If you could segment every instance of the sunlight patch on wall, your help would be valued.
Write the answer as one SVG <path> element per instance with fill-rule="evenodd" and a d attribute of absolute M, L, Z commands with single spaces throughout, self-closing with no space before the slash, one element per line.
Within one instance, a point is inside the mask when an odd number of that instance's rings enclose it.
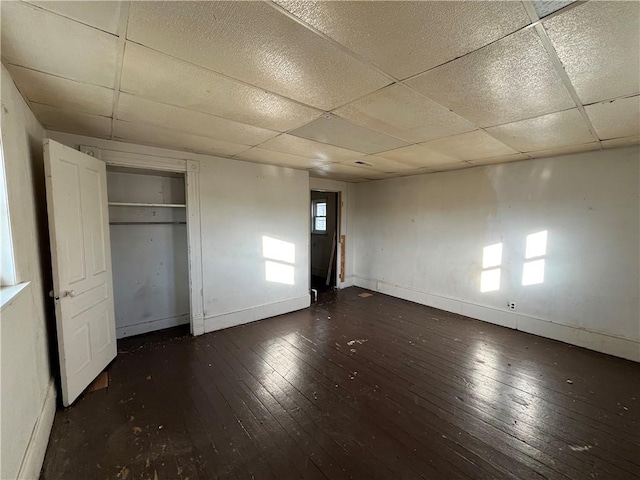
<path fill-rule="evenodd" d="M 270 261 L 265 261 L 266 281 L 280 283 L 291 285 L 294 285 L 294 268 L 292 265 L 288 265 L 281 263 Z"/>
<path fill-rule="evenodd" d="M 527 236 L 526 245 L 526 259 L 530 259 L 536 257 L 540 257 L 546 255 L 547 237 L 547 230 L 532 234 Z"/>
<path fill-rule="evenodd" d="M 484 293 L 485 292 L 496 291 L 500 289 L 500 283 L 501 271 L 500 267 L 502 262 L 502 243 L 498 243 L 484 247 L 483 252 L 483 260 L 482 264 L 483 270 L 481 274 L 480 285 L 480 291 Z"/>
<path fill-rule="evenodd" d="M 528 261 L 524 263 L 523 270 L 522 285 L 525 286 L 544 283 L 545 259 L 547 244 L 547 237 L 548 231 L 543 231 L 528 235 L 526 241 L 526 247 L 525 256 Z"/>
<path fill-rule="evenodd" d="M 266 236 L 262 236 L 263 257 L 269 260 L 265 260 L 265 277 L 266 281 L 290 285 L 294 285 L 295 281 L 295 271 L 294 267 L 295 259 L 295 246 L 293 243 L 280 240 Z"/>
<path fill-rule="evenodd" d="M 523 274 L 522 285 L 525 286 L 530 285 L 539 284 L 544 282 L 544 276 L 545 260 L 541 259 L 525 263 L 523 269 Z"/>
<path fill-rule="evenodd" d="M 295 263 L 295 244 L 266 236 L 262 236 L 263 250 L 263 257 L 268 259 L 292 264 Z"/>

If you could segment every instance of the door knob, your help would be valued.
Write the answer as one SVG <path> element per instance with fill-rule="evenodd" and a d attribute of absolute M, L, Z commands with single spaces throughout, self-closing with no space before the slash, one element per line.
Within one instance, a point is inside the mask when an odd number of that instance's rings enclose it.
<path fill-rule="evenodd" d="M 71 291 L 66 291 L 63 296 L 67 297 L 75 297 L 76 295 L 76 294 L 75 290 L 69 290 Z"/>

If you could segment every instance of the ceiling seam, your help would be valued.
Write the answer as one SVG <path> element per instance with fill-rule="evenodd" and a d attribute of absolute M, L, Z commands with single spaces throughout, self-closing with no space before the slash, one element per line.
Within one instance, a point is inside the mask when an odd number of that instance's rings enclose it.
<path fill-rule="evenodd" d="M 2 62 L 6 65 L 23 69 L 60 79 L 65 80 L 84 85 L 101 88 L 109 90 L 113 90 L 113 88 L 106 86 L 84 81 L 74 79 L 34 68 L 16 63 L 10 62 Z"/>
<path fill-rule="evenodd" d="M 314 27 L 284 8 L 270 0 L 264 0 L 266 3 L 277 11 L 313 33 L 327 41 L 340 50 L 348 55 L 364 64 L 392 82 L 388 86 L 401 81 L 380 68 L 370 61 L 356 53 L 344 45 Z"/>
<path fill-rule="evenodd" d="M 556 71 L 562 80 L 563 84 L 575 103 L 580 113 L 590 132 L 599 144 L 601 150 L 602 144 L 580 98 L 571 81 L 543 25 L 535 9 L 531 0 L 524 0 L 523 4 L 527 13 L 535 24 L 535 29 Z"/>
<path fill-rule="evenodd" d="M 95 26 L 62 14 L 42 7 L 25 0 L 21 0 L 21 3 L 35 9 L 73 22 L 101 32 L 105 33 L 114 37 L 118 36 L 112 32 L 103 29 Z M 121 2 L 121 7 L 124 3 L 126 2 Z"/>
<path fill-rule="evenodd" d="M 199 64 L 197 64 L 185 59 L 151 47 L 147 45 L 128 39 L 125 41 L 136 45 L 141 46 L 154 52 L 162 54 L 179 61 L 198 68 L 213 74 L 240 84 L 246 86 L 271 94 L 310 109 L 316 110 L 319 114 L 328 112 L 330 110 L 325 110 L 321 108 L 313 106 L 292 98 L 286 96 L 268 89 L 225 74 Z"/>
<path fill-rule="evenodd" d="M 116 65 L 114 83 L 114 90 L 112 112 L 111 132 L 110 139 L 114 139 L 115 134 L 117 111 L 120 92 L 120 86 L 124 59 L 124 55 L 130 8 L 129 2 L 123 2 L 121 5 L 118 33 L 118 39 Z"/>
<path fill-rule="evenodd" d="M 459 59 L 477 51 L 487 47 L 504 39 L 511 35 L 526 29 L 532 28 L 533 22 L 503 36 L 483 46 L 435 66 L 401 80 L 386 72 L 376 65 L 353 51 L 344 45 L 304 21 L 279 5 L 270 0 L 263 0 L 277 11 L 284 15 L 335 46 L 355 59 L 365 64 L 379 73 L 392 80 L 392 83 L 384 86 L 378 89 L 351 100 L 332 109 L 328 112 L 354 124 L 408 143 L 408 146 L 417 145 L 425 142 L 412 142 L 401 138 L 394 135 L 361 125 L 335 113 L 339 109 L 352 104 L 392 86 L 397 85 L 403 85 L 419 95 L 438 105 L 457 116 L 467 121 L 478 129 L 483 131 L 497 141 L 503 144 L 505 143 L 486 132 L 484 127 L 479 126 L 474 122 L 438 102 L 432 98 L 409 85 L 406 82 L 429 71 Z M 525 153 L 515 149 L 519 153 Z"/>

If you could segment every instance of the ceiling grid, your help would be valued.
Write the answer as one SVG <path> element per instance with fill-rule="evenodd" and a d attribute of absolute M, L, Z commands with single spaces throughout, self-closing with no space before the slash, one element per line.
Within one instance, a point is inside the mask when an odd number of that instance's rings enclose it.
<path fill-rule="evenodd" d="M 351 181 L 358 181 L 465 168 L 639 143 L 640 115 L 640 38 L 640 4 L 633 2 L 345 2 L 309 2 L 298 0 L 277 0 L 273 2 L 49 2 L 23 1 L 2 3 L 2 61 L 38 119 L 48 129 L 309 170 L 312 175 Z M 577 60 L 590 57 L 590 69 Z"/>

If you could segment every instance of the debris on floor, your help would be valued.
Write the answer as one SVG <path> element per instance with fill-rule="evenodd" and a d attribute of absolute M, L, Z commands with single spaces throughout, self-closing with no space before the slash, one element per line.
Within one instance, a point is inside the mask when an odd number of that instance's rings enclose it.
<path fill-rule="evenodd" d="M 364 292 L 357 295 L 362 298 L 367 298 L 373 296 L 373 294 L 368 292 Z"/>
<path fill-rule="evenodd" d="M 347 345 L 352 346 L 356 343 L 360 345 L 361 345 L 369 340 L 366 339 L 355 339 L 347 342 Z"/>
<path fill-rule="evenodd" d="M 107 372 L 102 372 L 87 388 L 86 392 L 88 393 L 106 388 L 108 387 L 109 381 Z"/>

